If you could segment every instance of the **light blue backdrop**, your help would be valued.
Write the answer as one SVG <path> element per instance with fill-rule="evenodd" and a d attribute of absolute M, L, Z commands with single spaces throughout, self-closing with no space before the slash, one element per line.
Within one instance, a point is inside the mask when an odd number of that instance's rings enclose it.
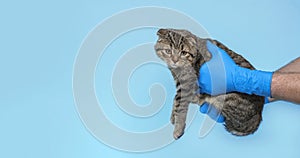
<path fill-rule="evenodd" d="M 205 116 L 198 114 L 190 127 L 181 139 L 160 150 L 146 153 L 131 153 L 115 150 L 103 144 L 97 140 L 86 130 L 77 113 L 72 96 L 72 78 L 73 64 L 78 50 L 84 38 L 90 30 L 106 18 L 117 12 L 135 7 L 146 6 L 158 6 L 171 8 L 185 13 L 193 18 L 205 27 L 212 37 L 221 41 L 231 48 L 245 57 L 260 70 L 274 71 L 300 55 L 299 41 L 300 33 L 300 2 L 296 0 L 276 1 L 269 0 L 259 1 L 248 0 L 242 1 L 189 1 L 127 0 L 100 2 L 102 1 L 39 1 L 30 0 L 26 1 L 12 1 L 0 2 L 0 71 L 1 75 L 0 82 L 0 157 L 25 158 L 51 157 L 60 158 L 66 157 L 79 158 L 120 157 L 124 158 L 147 157 L 206 157 L 242 157 L 246 158 L 259 157 L 280 157 L 299 158 L 300 134 L 300 105 L 284 102 L 277 102 L 266 105 L 263 114 L 263 121 L 258 131 L 253 135 L 245 137 L 233 137 L 225 131 L 222 125 L 217 125 L 209 135 L 203 139 L 198 138 L 199 126 Z M 148 92 L 147 85 L 139 87 L 130 82 L 133 96 L 137 101 L 143 104 L 148 102 L 147 93 L 143 96 L 140 92 L 144 89 Z M 146 71 L 138 70 L 133 78 L 133 82 L 144 80 L 147 83 L 153 80 L 144 76 L 151 73 L 151 67 L 145 67 Z M 154 119 L 158 124 L 152 123 L 150 129 L 165 123 L 169 118 L 169 110 L 163 109 L 167 116 L 160 115 L 161 119 Z M 122 114 L 111 116 L 115 124 L 125 123 Z M 169 89 L 167 103 L 171 102 L 171 98 L 174 92 L 173 84 L 165 83 Z M 157 38 L 153 35 L 140 39 L 144 42 L 153 42 Z M 126 43 L 116 41 L 113 49 L 124 48 Z M 144 34 L 150 35 L 156 30 L 145 30 Z M 169 77 L 168 71 L 162 71 L 162 75 Z M 137 126 L 129 127 L 133 130 L 140 130 Z M 129 37 L 138 37 L 138 31 Z M 96 78 L 100 80 L 101 76 L 97 75 Z"/>

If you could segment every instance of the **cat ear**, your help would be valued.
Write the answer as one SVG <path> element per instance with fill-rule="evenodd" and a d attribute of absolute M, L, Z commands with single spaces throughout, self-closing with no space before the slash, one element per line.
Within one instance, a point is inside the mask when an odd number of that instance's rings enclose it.
<path fill-rule="evenodd" d="M 191 46 L 193 46 L 197 48 L 197 39 L 193 38 L 195 37 L 190 36 L 186 38 L 188 42 Z"/>
<path fill-rule="evenodd" d="M 157 33 L 158 36 L 162 37 L 166 36 L 166 33 L 167 35 L 169 31 L 166 29 L 159 29 Z"/>

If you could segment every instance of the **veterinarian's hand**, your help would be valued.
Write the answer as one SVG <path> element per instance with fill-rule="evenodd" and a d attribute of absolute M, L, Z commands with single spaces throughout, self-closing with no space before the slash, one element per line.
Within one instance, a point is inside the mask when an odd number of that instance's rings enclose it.
<path fill-rule="evenodd" d="M 207 114 L 210 117 L 214 120 L 218 122 L 219 123 L 223 123 L 225 120 L 224 116 L 220 114 L 219 116 L 219 112 L 212 106 L 207 103 L 205 103 L 201 105 L 199 109 L 201 113 Z"/>
<path fill-rule="evenodd" d="M 218 122 L 219 123 L 223 123 L 225 121 L 225 117 L 222 115 L 220 114 L 219 116 L 219 112 L 214 107 L 207 103 L 205 103 L 201 105 L 199 109 L 200 112 L 204 114 L 206 114 L 214 120 Z M 265 104 L 272 102 L 273 101 L 268 99 L 270 98 L 267 97 L 265 97 Z"/>
<path fill-rule="evenodd" d="M 237 91 L 238 92 L 250 94 L 254 94 L 267 97 L 271 97 L 271 90 L 272 72 L 267 72 L 243 68 L 235 64 L 235 63 L 225 51 L 219 48 L 210 42 L 208 40 L 207 44 L 207 48 L 212 55 L 211 60 L 202 65 L 200 69 L 200 76 L 199 80 L 200 93 L 205 93 L 213 95 L 217 95 L 229 92 Z"/>

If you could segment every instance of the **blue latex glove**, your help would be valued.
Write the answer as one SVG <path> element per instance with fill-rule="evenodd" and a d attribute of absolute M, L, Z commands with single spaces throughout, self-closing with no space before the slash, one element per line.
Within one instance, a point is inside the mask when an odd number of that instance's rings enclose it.
<path fill-rule="evenodd" d="M 213 95 L 217 95 L 222 94 L 227 92 L 231 92 L 235 91 L 243 93 L 260 95 L 265 97 L 265 103 L 269 103 L 267 97 L 271 97 L 271 90 L 272 72 L 267 72 L 255 70 L 251 70 L 237 66 L 234 62 L 225 51 L 219 48 L 207 40 L 207 47 L 209 51 L 212 55 L 212 59 L 201 66 L 200 71 L 199 85 L 200 89 L 200 93 L 205 93 Z M 207 114 L 213 119 L 220 123 L 224 122 L 225 118 L 221 114 L 218 118 L 218 113 L 216 109 L 205 102 L 200 108 L 200 112 Z"/>
<path fill-rule="evenodd" d="M 223 123 L 225 121 L 225 117 L 223 115 L 219 115 L 218 117 L 218 112 L 214 107 L 207 103 L 205 103 L 201 105 L 199 109 L 200 112 L 206 114 L 210 116 L 208 117 L 212 117 L 211 118 L 219 123 Z M 269 103 L 269 101 L 268 97 L 265 97 L 265 104 Z"/>
<path fill-rule="evenodd" d="M 199 109 L 201 113 L 208 114 L 209 118 L 210 116 L 211 118 L 219 123 L 223 123 L 225 120 L 224 116 L 220 115 L 218 115 L 218 111 L 212 106 L 211 106 L 207 103 L 205 103 L 201 105 Z"/>
<path fill-rule="evenodd" d="M 207 40 L 207 48 L 212 55 L 212 59 L 201 66 L 200 71 L 200 77 L 198 81 L 200 89 L 200 93 L 205 93 L 213 95 L 218 95 L 223 93 L 236 91 L 241 93 L 254 94 L 267 97 L 271 97 L 271 86 L 272 76 L 273 72 L 267 72 L 256 70 L 252 70 L 241 67 L 235 64 L 234 62 L 225 51 L 219 48 Z"/>

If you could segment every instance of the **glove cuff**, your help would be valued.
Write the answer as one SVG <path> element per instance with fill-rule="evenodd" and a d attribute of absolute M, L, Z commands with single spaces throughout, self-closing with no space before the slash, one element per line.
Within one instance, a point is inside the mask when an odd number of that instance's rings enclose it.
<path fill-rule="evenodd" d="M 234 79 L 234 85 L 235 89 L 239 92 L 250 94 L 254 94 L 267 97 L 271 97 L 271 85 L 273 72 L 268 72 L 256 70 L 250 70 L 245 68 L 239 67 L 237 67 L 236 70 L 237 74 Z"/>

